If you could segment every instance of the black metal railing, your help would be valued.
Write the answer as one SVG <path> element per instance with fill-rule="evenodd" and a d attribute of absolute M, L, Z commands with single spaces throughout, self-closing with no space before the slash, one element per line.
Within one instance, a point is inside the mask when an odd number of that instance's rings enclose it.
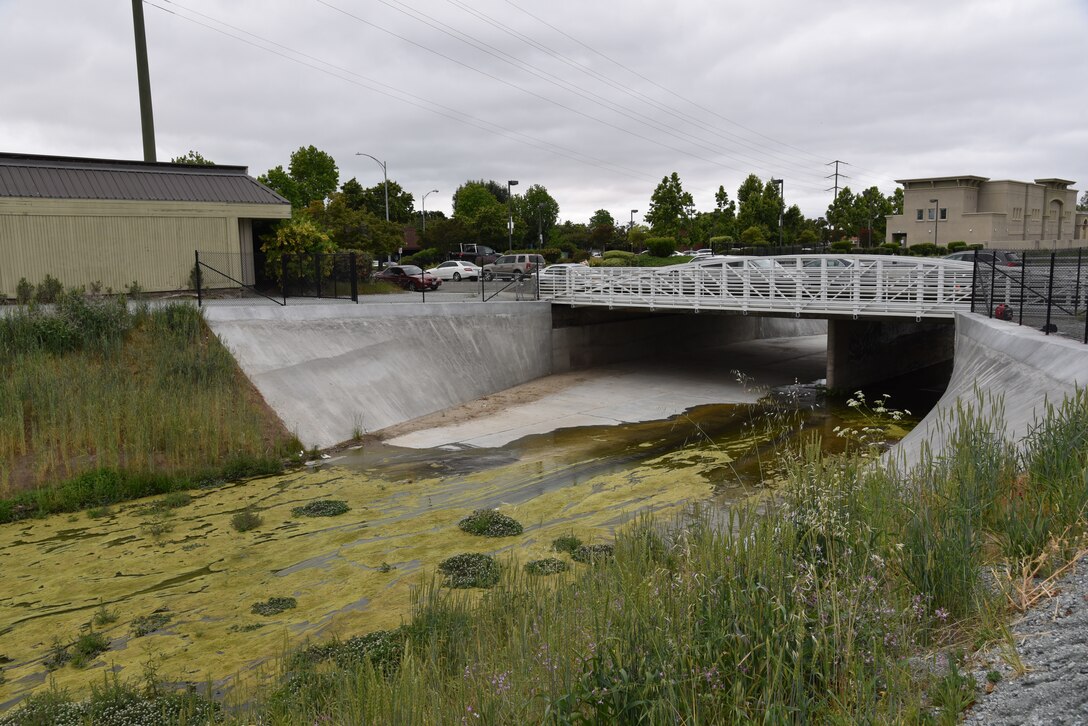
<path fill-rule="evenodd" d="M 974 257 L 972 312 L 1037 328 L 1048 335 L 1057 334 L 1088 343 L 1088 251 L 1084 248 L 1058 251 L 1025 251 L 977 250 Z"/>
<path fill-rule="evenodd" d="M 319 298 L 358 301 L 359 281 L 370 274 L 369 260 L 354 253 L 320 253 L 283 254 L 266 260 L 259 275 L 253 267 L 253 261 L 236 254 L 195 251 L 191 283 L 196 292 L 199 306 L 210 294 L 216 297 L 233 296 L 260 297 L 285 306 L 289 298 Z M 256 281 L 258 275 L 264 282 L 259 287 Z"/>

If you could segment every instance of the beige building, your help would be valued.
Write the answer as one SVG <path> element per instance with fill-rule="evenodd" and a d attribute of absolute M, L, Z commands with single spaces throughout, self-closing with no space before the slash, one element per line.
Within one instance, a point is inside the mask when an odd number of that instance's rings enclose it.
<path fill-rule="evenodd" d="M 1005 180 L 992 181 L 979 175 L 897 180 L 904 188 L 903 215 L 888 215 L 886 241 L 906 246 L 935 242 L 942 247 L 953 241 L 1014 249 L 1053 249 L 1073 246 L 1088 238 L 1088 213 L 1076 213 L 1077 191 L 1072 188 L 1074 181 L 1059 179 L 1038 179 L 1033 182 Z"/>
<path fill-rule="evenodd" d="M 223 267 L 223 272 L 241 282 L 252 285 L 254 276 L 253 220 L 290 218 L 291 203 L 249 176 L 246 166 L 205 166 L 0 153 L 0 299 L 13 298 L 21 277 L 35 285 L 49 274 L 67 286 L 99 284 L 120 292 L 135 281 L 145 291 L 189 290 L 195 250 Z"/>

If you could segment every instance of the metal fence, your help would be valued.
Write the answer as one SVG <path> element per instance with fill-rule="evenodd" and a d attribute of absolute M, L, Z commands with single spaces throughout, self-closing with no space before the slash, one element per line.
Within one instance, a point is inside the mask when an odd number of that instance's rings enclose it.
<path fill-rule="evenodd" d="M 1047 334 L 1058 334 L 1088 344 L 1088 250 L 1082 248 L 1057 252 L 985 250 L 977 251 L 974 257 L 972 311 L 1038 329 Z"/>
<path fill-rule="evenodd" d="M 259 280 L 253 260 L 237 254 L 196 252 L 192 283 L 197 293 L 198 303 L 202 305 L 206 297 L 260 297 L 285 306 L 289 298 L 316 298 L 358 301 L 358 284 L 370 275 L 369 260 L 353 253 L 314 254 L 285 254 L 264 261 Z"/>

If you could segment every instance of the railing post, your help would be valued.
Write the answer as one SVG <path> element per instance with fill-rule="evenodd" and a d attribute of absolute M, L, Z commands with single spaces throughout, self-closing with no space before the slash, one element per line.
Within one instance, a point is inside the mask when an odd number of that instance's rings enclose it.
<path fill-rule="evenodd" d="M 1075 316 L 1079 307 L 1081 287 L 1082 259 L 1082 254 L 1085 248 L 1078 248 L 1076 281 L 1074 291 L 1074 314 Z M 1088 313 L 1088 300 L 1086 300 L 1086 313 Z M 1086 314 L 1086 320 L 1088 320 L 1088 314 Z"/>
<path fill-rule="evenodd" d="M 289 254 L 285 253 L 281 258 L 281 291 L 285 307 L 288 294 L 288 260 Z"/>
<path fill-rule="evenodd" d="M 1050 258 L 1050 267 L 1048 280 L 1047 307 L 1046 323 L 1044 327 L 1045 334 L 1049 336 L 1051 329 L 1051 314 L 1053 294 L 1053 288 L 1055 264 L 1056 253 L 1052 251 Z"/>
<path fill-rule="evenodd" d="M 974 250 L 974 255 L 972 273 L 972 280 L 971 287 L 972 291 L 971 300 L 971 312 L 976 313 L 975 303 L 976 299 L 978 259 L 978 249 Z"/>
<path fill-rule="evenodd" d="M 352 252 L 350 255 L 349 267 L 351 296 L 353 302 L 358 303 L 357 267 L 356 253 Z"/>
<path fill-rule="evenodd" d="M 202 306 L 202 297 L 201 270 L 199 254 L 199 250 L 195 250 L 195 276 L 196 288 L 198 303 L 198 308 Z"/>
<path fill-rule="evenodd" d="M 1019 310 L 1018 313 L 1018 325 L 1023 326 L 1023 312 L 1025 305 L 1027 266 L 1028 255 L 1024 254 L 1021 268 L 1020 285 Z"/>
<path fill-rule="evenodd" d="M 993 318 L 994 308 L 994 298 L 993 300 L 996 277 L 996 252 L 991 259 L 991 275 L 989 289 L 988 299 L 987 303 L 988 317 Z"/>
<path fill-rule="evenodd" d="M 320 269 L 321 253 L 314 253 L 314 270 L 316 286 L 316 295 L 318 299 L 322 298 L 321 271 Z"/>

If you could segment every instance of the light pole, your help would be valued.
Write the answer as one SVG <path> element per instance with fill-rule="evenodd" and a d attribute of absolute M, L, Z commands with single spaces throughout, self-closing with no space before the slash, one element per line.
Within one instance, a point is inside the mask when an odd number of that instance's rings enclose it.
<path fill-rule="evenodd" d="M 512 215 L 512 195 L 511 188 L 519 183 L 517 180 L 508 180 L 508 250 L 512 250 L 512 234 L 514 226 Z"/>
<path fill-rule="evenodd" d="M 780 196 L 780 202 L 779 227 L 780 237 L 779 244 L 780 248 L 784 246 L 783 231 L 784 201 L 784 179 L 778 178 L 780 179 L 771 178 L 771 182 L 778 185 Z"/>
<path fill-rule="evenodd" d="M 426 223 L 425 210 L 425 201 L 427 196 L 432 193 L 438 193 L 438 189 L 434 189 L 422 195 L 421 202 L 422 224 L 422 231 L 425 236 Z"/>
<path fill-rule="evenodd" d="M 929 199 L 930 203 L 934 203 L 934 246 L 937 246 L 937 225 L 939 221 L 939 202 L 937 198 Z"/>
<path fill-rule="evenodd" d="M 538 246 L 541 250 L 543 247 L 542 224 L 542 214 L 543 204 L 537 204 L 538 220 Z"/>
<path fill-rule="evenodd" d="M 633 227 L 633 215 L 639 211 L 636 209 L 631 209 L 630 212 L 630 219 L 628 228 L 627 233 L 629 248 L 633 253 L 633 248 L 630 241 L 630 232 Z"/>
<path fill-rule="evenodd" d="M 390 222 L 389 211 L 388 182 L 387 167 L 387 163 L 382 161 L 371 155 L 361 152 L 356 152 L 357 155 L 367 156 L 379 164 L 383 171 L 384 186 L 385 194 L 385 220 Z"/>

